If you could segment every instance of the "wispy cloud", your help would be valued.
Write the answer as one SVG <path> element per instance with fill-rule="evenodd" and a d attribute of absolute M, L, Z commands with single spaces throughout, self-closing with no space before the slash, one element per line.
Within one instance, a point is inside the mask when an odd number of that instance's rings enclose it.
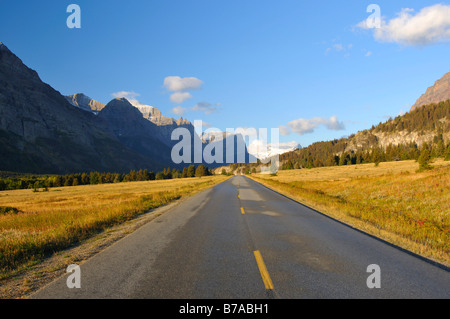
<path fill-rule="evenodd" d="M 171 112 L 174 114 L 179 115 L 183 115 L 187 112 L 190 111 L 201 112 L 207 115 L 208 115 L 217 111 L 218 111 L 218 108 L 219 104 L 214 105 L 210 103 L 206 102 L 199 102 L 192 107 L 188 108 L 180 106 L 174 107 Z"/>
<path fill-rule="evenodd" d="M 356 26 L 361 29 L 372 29 L 374 37 L 377 41 L 384 42 L 391 42 L 409 46 L 424 46 L 432 44 L 450 41 L 450 5 L 438 4 L 424 8 L 415 14 L 413 9 L 405 8 L 400 11 L 395 18 L 386 21 L 386 17 L 381 19 L 381 26 L 378 28 L 369 28 L 366 21 L 361 22 Z"/>
<path fill-rule="evenodd" d="M 186 110 L 186 109 L 181 106 L 177 106 L 177 107 L 172 108 L 171 113 L 172 113 L 179 116 L 185 115 L 184 114 Z"/>
<path fill-rule="evenodd" d="M 340 43 L 336 43 L 326 48 L 325 51 L 325 55 L 327 55 L 331 53 L 332 52 L 344 53 L 345 58 L 346 57 L 350 56 L 350 51 L 352 50 L 353 46 L 353 44 L 343 45 L 345 44 Z"/>
<path fill-rule="evenodd" d="M 336 116 L 333 116 L 328 119 L 326 118 L 317 117 L 310 119 L 305 119 L 301 118 L 287 123 L 288 127 L 295 133 L 299 135 L 310 134 L 308 133 L 313 133 L 316 128 L 322 125 L 323 126 L 330 130 L 334 130 L 338 131 L 341 130 L 345 130 L 345 126 L 343 122 L 340 122 Z"/>
<path fill-rule="evenodd" d="M 334 49 L 338 52 L 339 52 L 344 50 L 344 46 L 343 45 L 339 43 L 340 44 L 337 44 L 333 45 Z"/>
<path fill-rule="evenodd" d="M 190 109 L 193 111 L 202 112 L 208 115 L 212 113 L 217 111 L 218 109 L 219 104 L 213 105 L 207 102 L 199 102 Z"/>

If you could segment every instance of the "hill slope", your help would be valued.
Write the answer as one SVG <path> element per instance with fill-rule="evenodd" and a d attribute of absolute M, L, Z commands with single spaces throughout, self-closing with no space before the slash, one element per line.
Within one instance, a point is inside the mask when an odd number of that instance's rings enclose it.
<path fill-rule="evenodd" d="M 396 118 L 372 127 L 371 129 L 362 131 L 348 137 L 324 142 L 317 142 L 303 149 L 283 154 L 280 158 L 284 168 L 320 167 L 324 166 L 343 165 L 376 161 L 376 159 L 383 161 L 418 159 L 421 147 L 426 146 L 431 149 L 433 156 L 443 156 L 450 143 L 450 100 L 434 104 L 425 105 Z"/>
<path fill-rule="evenodd" d="M 442 78 L 435 82 L 435 84 L 427 89 L 425 93 L 420 97 L 412 107 L 411 110 L 415 110 L 417 108 L 427 104 L 436 103 L 450 99 L 450 72 L 447 72 Z"/>

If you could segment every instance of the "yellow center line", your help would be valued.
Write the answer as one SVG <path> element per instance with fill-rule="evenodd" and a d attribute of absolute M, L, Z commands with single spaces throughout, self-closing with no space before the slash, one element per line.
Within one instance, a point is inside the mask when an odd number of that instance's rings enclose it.
<path fill-rule="evenodd" d="M 244 208 L 242 206 L 241 208 L 241 213 L 244 214 L 245 214 Z"/>
<path fill-rule="evenodd" d="M 253 252 L 259 269 L 266 289 L 274 290 L 272 289 L 274 289 L 272 281 L 265 265 L 262 257 L 260 252 L 258 250 Z"/>

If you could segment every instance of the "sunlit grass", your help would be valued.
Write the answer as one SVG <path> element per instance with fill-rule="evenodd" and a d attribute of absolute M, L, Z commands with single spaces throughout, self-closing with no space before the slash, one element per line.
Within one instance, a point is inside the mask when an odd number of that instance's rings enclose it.
<path fill-rule="evenodd" d="M 12 207 L 19 211 L 9 211 L 0 215 L 0 272 L 10 271 L 26 263 L 32 263 L 50 254 L 69 247 L 109 227 L 122 223 L 150 210 L 200 190 L 205 189 L 225 180 L 224 176 L 211 176 L 209 177 L 124 183 L 54 188 L 47 192 L 32 192 L 32 190 L 19 190 L 0 192 L 0 207 Z"/>
<path fill-rule="evenodd" d="M 431 171 L 417 172 L 418 164 L 414 161 L 383 163 L 378 167 L 371 164 L 286 171 L 279 171 L 276 176 L 259 175 L 254 176 L 257 180 L 322 212 L 393 243 L 420 254 L 440 261 L 446 264 L 450 264 L 450 162 L 436 160 Z"/>

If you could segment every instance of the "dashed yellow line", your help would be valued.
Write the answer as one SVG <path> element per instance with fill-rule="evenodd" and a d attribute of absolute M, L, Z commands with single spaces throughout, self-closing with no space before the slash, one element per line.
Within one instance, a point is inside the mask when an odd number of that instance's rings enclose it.
<path fill-rule="evenodd" d="M 267 270 L 260 252 L 258 250 L 253 252 L 259 269 L 261 274 L 262 279 L 264 283 L 266 289 L 271 290 L 275 289 L 274 288 L 273 283 Z"/>
<path fill-rule="evenodd" d="M 241 207 L 241 213 L 244 214 L 245 214 L 245 211 L 243 207 Z"/>

